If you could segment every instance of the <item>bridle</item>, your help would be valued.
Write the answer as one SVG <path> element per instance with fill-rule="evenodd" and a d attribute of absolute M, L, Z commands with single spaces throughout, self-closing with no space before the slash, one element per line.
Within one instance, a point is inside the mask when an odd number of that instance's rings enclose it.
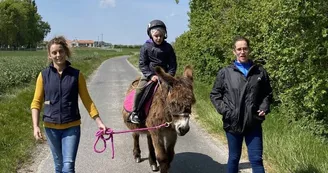
<path fill-rule="evenodd" d="M 191 113 L 191 110 L 190 112 L 188 111 L 189 112 L 177 113 L 171 113 L 172 116 L 177 118 L 178 117 L 189 118 Z M 168 84 L 168 89 L 167 87 L 168 93 L 168 95 L 170 95 L 172 90 L 172 86 Z M 159 83 L 161 82 L 160 80 Z"/>
<path fill-rule="evenodd" d="M 182 117 L 186 118 L 190 117 L 190 114 L 192 113 L 188 113 L 184 112 L 186 113 L 180 113 L 172 114 L 173 117 Z"/>

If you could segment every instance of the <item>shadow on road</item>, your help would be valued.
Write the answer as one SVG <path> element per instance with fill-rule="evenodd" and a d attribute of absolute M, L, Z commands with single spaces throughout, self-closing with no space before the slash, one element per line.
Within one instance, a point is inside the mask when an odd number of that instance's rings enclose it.
<path fill-rule="evenodd" d="M 226 166 L 215 161 L 210 157 L 206 155 L 199 153 L 185 152 L 187 153 L 177 153 L 174 158 L 173 163 L 172 161 L 170 172 L 175 173 L 201 173 L 199 172 L 206 173 L 214 173 L 221 172 L 225 171 L 226 167 Z"/>
<path fill-rule="evenodd" d="M 226 172 L 227 166 L 226 164 L 221 164 L 217 162 L 210 157 L 206 155 L 199 153 L 185 152 L 187 153 L 177 153 L 174 158 L 173 162 L 171 163 L 171 167 L 170 172 L 173 173 L 211 173 Z M 247 161 L 247 163 L 240 163 L 239 166 L 240 170 L 250 168 L 250 165 Z"/>

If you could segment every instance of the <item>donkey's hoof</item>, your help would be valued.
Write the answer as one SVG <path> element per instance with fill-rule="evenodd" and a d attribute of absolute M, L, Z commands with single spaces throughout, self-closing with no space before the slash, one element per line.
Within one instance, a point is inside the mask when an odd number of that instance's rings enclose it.
<path fill-rule="evenodd" d="M 136 163 L 140 163 L 141 162 L 141 158 L 140 157 L 136 157 L 135 160 Z"/>
<path fill-rule="evenodd" d="M 151 168 L 153 172 L 155 172 L 159 170 L 159 167 L 156 165 L 151 165 Z"/>

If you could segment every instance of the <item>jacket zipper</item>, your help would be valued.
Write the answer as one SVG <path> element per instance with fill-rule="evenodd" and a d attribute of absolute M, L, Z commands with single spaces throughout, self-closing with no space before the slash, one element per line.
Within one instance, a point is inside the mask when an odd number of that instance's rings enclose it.
<path fill-rule="evenodd" d="M 60 113 L 59 118 L 60 124 L 62 124 L 62 87 L 61 89 L 62 83 L 62 77 L 63 73 L 61 74 L 58 73 L 59 77 L 59 115 Z"/>
<path fill-rule="evenodd" d="M 247 75 L 245 77 L 243 74 L 238 68 L 235 68 L 242 76 L 245 81 L 244 87 L 242 89 L 240 100 L 237 102 L 239 102 L 238 104 L 238 108 L 239 110 L 238 111 L 240 112 L 240 109 L 239 109 L 241 105 L 241 103 L 244 97 L 246 97 L 245 93 L 246 91 L 247 86 L 249 82 L 248 76 L 249 78 L 251 71 L 254 67 L 256 65 L 252 65 L 248 71 Z M 248 117 L 245 116 L 245 112 L 244 114 L 244 118 L 243 125 L 241 130 L 244 131 L 245 125 L 246 125 L 248 121 Z M 239 116 L 238 114 L 238 118 L 239 120 Z M 244 106 L 246 106 L 245 104 Z"/>

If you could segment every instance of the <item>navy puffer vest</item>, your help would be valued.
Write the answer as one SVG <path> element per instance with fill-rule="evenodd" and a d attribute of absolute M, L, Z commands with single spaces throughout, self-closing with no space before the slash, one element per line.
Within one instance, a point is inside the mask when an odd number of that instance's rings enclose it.
<path fill-rule="evenodd" d="M 42 71 L 43 84 L 44 88 L 44 110 L 43 121 L 51 123 L 60 124 L 67 123 L 78 120 L 81 118 L 79 111 L 78 102 L 78 86 L 79 70 L 72 68 L 67 60 L 67 67 L 63 71 L 61 77 L 52 64 L 48 67 Z"/>

